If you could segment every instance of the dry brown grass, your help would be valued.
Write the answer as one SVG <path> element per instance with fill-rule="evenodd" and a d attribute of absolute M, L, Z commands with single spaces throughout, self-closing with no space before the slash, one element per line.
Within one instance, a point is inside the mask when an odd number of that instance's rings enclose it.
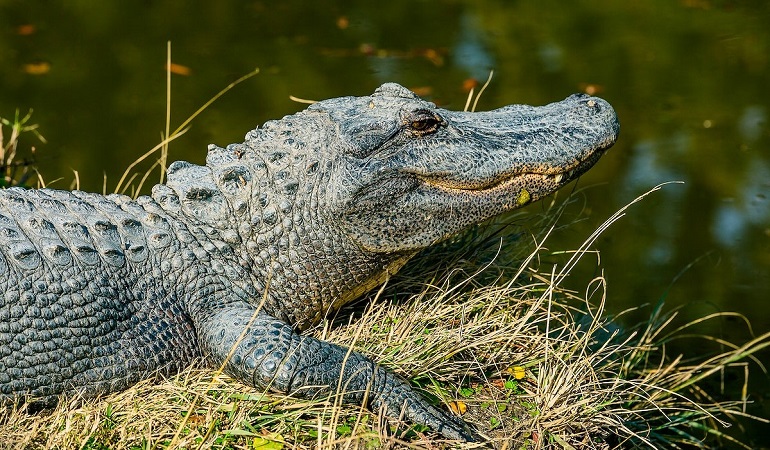
<path fill-rule="evenodd" d="M 604 314 L 605 280 L 600 277 L 587 282 L 586 295 L 579 296 L 559 286 L 573 264 L 544 272 L 537 262 L 549 253 L 541 246 L 526 257 L 527 239 L 500 238 L 493 225 L 427 252 L 362 305 L 349 307 L 313 331 L 317 337 L 358 348 L 407 378 L 445 406 L 465 410 L 463 418 L 497 448 L 677 448 L 688 447 L 715 448 L 724 443 L 724 422 L 744 415 L 741 401 L 715 401 L 703 381 L 710 375 L 730 370 L 770 342 L 768 334 L 737 347 L 722 343 L 730 350 L 694 362 L 666 354 L 666 342 L 687 329 L 669 330 L 672 317 L 655 310 L 646 326 L 623 332 Z M 432 431 L 401 425 L 394 434 L 394 422 L 355 406 L 339 405 L 335 397 L 310 401 L 259 392 L 209 370 L 190 370 L 170 379 L 144 381 L 130 390 L 97 400 L 63 402 L 55 411 L 33 415 L 16 409 L 0 412 L 0 448 L 168 449 L 387 448 L 440 448 L 445 445 Z M 587 252 L 586 246 L 574 253 L 575 259 Z M 509 263 L 524 256 L 522 264 L 513 266 Z"/>

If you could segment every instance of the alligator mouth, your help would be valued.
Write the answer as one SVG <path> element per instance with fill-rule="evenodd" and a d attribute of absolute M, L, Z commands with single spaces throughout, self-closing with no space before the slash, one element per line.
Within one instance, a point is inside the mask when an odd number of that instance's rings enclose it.
<path fill-rule="evenodd" d="M 519 187 L 525 188 L 535 180 L 543 182 L 548 189 L 553 191 L 576 179 L 590 169 L 613 144 L 598 148 L 582 159 L 563 168 L 543 167 L 536 167 L 519 171 L 511 170 L 494 177 L 474 180 L 460 180 L 447 176 L 450 174 L 438 173 L 419 173 L 415 171 L 408 171 L 424 184 L 445 191 L 477 193 L 508 188 L 518 182 L 522 182 Z"/>
<path fill-rule="evenodd" d="M 564 181 L 572 180 L 577 169 L 552 174 L 548 174 L 537 172 L 522 172 L 501 177 L 492 180 L 476 181 L 468 181 L 454 180 L 427 175 L 417 175 L 417 178 L 421 180 L 426 185 L 448 191 L 482 192 L 487 191 L 494 190 L 515 184 L 518 180 L 537 177 L 558 185 Z"/>
<path fill-rule="evenodd" d="M 597 162 L 606 149 L 599 149 L 591 154 L 586 158 L 558 171 L 551 168 L 545 168 L 541 170 L 533 170 L 504 173 L 497 177 L 477 180 L 461 180 L 448 178 L 442 174 L 420 174 L 413 172 L 411 173 L 426 185 L 445 191 L 458 192 L 479 193 L 504 189 L 514 186 L 525 188 L 533 182 L 539 181 L 551 191 L 555 190 L 582 175 Z"/>

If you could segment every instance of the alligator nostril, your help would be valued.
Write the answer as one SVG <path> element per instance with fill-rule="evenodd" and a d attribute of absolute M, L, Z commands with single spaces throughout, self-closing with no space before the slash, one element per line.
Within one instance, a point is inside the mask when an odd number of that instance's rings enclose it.
<path fill-rule="evenodd" d="M 589 97 L 589 95 L 585 93 L 574 93 L 569 97 L 570 99 L 581 100 L 585 98 Z"/>

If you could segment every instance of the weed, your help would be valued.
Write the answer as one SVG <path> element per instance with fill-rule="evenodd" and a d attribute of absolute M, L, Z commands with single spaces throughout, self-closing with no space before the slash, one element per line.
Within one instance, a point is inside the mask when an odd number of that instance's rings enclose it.
<path fill-rule="evenodd" d="M 31 176 L 37 173 L 32 166 L 35 147 L 31 146 L 29 150 L 30 156 L 21 160 L 17 158 L 20 139 L 26 135 L 33 135 L 40 143 L 46 143 L 45 138 L 38 132 L 38 124 L 30 124 L 32 110 L 22 117 L 17 109 L 12 120 L 0 117 L 0 172 L 3 176 L 0 180 L 0 187 L 24 186 Z M 6 137 L 3 127 L 10 127 L 10 134 Z"/>

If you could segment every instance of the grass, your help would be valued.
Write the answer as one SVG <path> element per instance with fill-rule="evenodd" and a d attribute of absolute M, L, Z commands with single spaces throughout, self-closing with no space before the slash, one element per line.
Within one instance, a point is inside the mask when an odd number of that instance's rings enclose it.
<path fill-rule="evenodd" d="M 33 159 L 36 149 L 32 145 L 28 150 L 28 157 L 20 160 L 17 156 L 19 151 L 20 138 L 31 135 L 38 141 L 42 143 L 46 142 L 45 138 L 37 131 L 38 125 L 30 123 L 32 113 L 31 109 L 25 116 L 21 116 L 17 109 L 13 119 L 0 118 L 0 172 L 2 176 L 0 180 L 0 187 L 5 187 L 25 185 L 31 176 L 37 173 L 33 166 Z M 9 128 L 10 133 L 6 135 L 5 127 Z"/>
<path fill-rule="evenodd" d="M 600 276 L 586 281 L 583 295 L 561 285 L 579 259 L 589 253 L 596 236 L 624 214 L 623 208 L 574 252 L 550 252 L 544 245 L 568 199 L 560 203 L 553 199 L 543 215 L 518 213 L 471 230 L 456 239 L 423 252 L 385 286 L 311 330 L 316 337 L 358 349 L 408 379 L 429 398 L 457 412 L 486 439 L 480 444 L 447 443 L 430 430 L 398 422 L 355 406 L 339 404 L 337 396 L 310 401 L 261 392 L 208 369 L 192 368 L 169 379 L 148 379 L 125 391 L 97 399 L 63 401 L 55 410 L 30 415 L 24 406 L 0 409 L 0 448 L 17 449 L 59 448 L 114 449 L 432 448 L 493 446 L 506 449 L 651 448 L 720 448 L 726 443 L 740 444 L 724 431 L 728 421 L 767 419 L 746 417 L 744 396 L 720 401 L 718 379 L 727 372 L 747 373 L 750 367 L 764 369 L 759 361 L 749 364 L 754 354 L 770 345 L 770 333 L 737 345 L 707 336 L 699 337 L 723 350 L 698 358 L 668 354 L 667 345 L 676 338 L 692 338 L 692 331 L 704 320 L 721 320 L 723 315 L 713 315 L 683 326 L 674 326 L 675 313 L 666 313 L 662 303 L 653 308 L 648 322 L 623 330 L 604 310 L 607 280 Z M 22 131 L 37 132 L 19 115 L 12 121 L 2 121 L 13 130 L 2 148 L 15 151 Z M 521 229 L 544 230 L 532 236 Z M 6 185 L 19 182 L 6 174 Z M 123 189 L 131 179 L 124 177 L 119 184 Z M 556 259 L 564 262 L 557 265 L 544 263 Z"/>

